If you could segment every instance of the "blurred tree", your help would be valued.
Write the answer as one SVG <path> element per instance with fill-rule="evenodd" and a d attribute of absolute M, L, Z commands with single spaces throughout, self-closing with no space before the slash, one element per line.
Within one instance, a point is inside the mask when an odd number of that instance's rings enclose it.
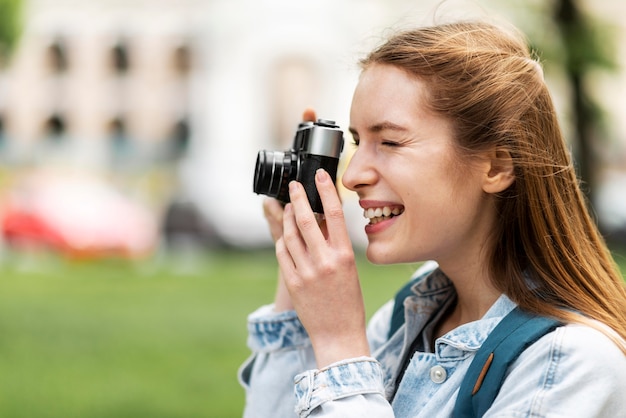
<path fill-rule="evenodd" d="M 21 30 L 21 12 L 22 0 L 0 0 L 0 63 L 4 62 L 9 57 L 19 38 Z"/>
<path fill-rule="evenodd" d="M 596 20 L 583 12 L 576 0 L 556 0 L 552 16 L 560 39 L 560 47 L 556 51 L 556 57 L 564 72 L 571 90 L 573 133 L 574 158 L 576 162 L 579 176 L 584 183 L 584 189 L 590 203 L 594 204 L 598 170 L 601 166 L 600 157 L 597 152 L 598 146 L 597 141 L 602 135 L 602 126 L 603 112 L 601 107 L 594 99 L 590 91 L 589 77 L 593 71 L 602 71 L 613 70 L 617 68 L 614 33 L 607 23 Z"/>

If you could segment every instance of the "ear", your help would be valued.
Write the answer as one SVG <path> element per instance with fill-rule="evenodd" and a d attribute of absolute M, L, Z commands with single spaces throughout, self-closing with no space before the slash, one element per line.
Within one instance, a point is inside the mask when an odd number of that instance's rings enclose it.
<path fill-rule="evenodd" d="M 513 160 L 510 153 L 506 148 L 497 147 L 488 154 L 487 163 L 482 188 L 487 193 L 493 194 L 501 192 L 507 189 L 515 180 Z"/>

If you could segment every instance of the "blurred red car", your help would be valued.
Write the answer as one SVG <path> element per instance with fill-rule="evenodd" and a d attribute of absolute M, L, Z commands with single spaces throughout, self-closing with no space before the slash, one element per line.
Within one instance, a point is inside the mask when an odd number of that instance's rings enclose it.
<path fill-rule="evenodd" d="M 24 178 L 11 190 L 4 203 L 1 224 L 2 233 L 7 244 L 15 249 L 36 248 L 46 248 L 74 257 L 118 257 L 133 258 L 149 255 L 156 246 L 158 233 L 156 217 L 145 208 L 129 199 L 111 185 L 100 179 L 85 175 L 64 175 L 44 173 L 39 173 Z"/>

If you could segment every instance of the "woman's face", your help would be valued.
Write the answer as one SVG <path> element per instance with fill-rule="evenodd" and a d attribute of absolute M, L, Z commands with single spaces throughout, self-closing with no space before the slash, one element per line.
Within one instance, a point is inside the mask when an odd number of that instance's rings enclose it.
<path fill-rule="evenodd" d="M 481 181 L 484 163 L 464 164 L 456 149 L 452 125 L 450 121 L 427 110 L 423 103 L 427 99 L 426 84 L 397 67 L 389 65 L 373 64 L 362 73 L 353 97 L 350 128 L 356 144 L 356 150 L 343 177 L 343 185 L 358 193 L 360 205 L 371 222 L 364 228 L 369 240 L 367 255 L 371 262 L 382 264 L 436 260 L 442 267 L 447 263 L 461 263 L 476 259 L 484 245 L 495 215 L 491 201 L 481 187 Z"/>

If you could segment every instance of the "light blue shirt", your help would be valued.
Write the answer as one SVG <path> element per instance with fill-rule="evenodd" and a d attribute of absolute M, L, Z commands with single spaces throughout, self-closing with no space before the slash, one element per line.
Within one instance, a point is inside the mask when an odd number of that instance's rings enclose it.
<path fill-rule="evenodd" d="M 349 359 L 318 370 L 307 334 L 294 311 L 275 313 L 271 305 L 260 308 L 249 317 L 249 346 L 254 353 L 240 369 L 240 380 L 246 391 L 245 418 L 327 417 L 407 418 L 412 417 L 451 417 L 460 385 L 475 354 L 492 330 L 516 305 L 503 294 L 480 320 L 462 325 L 436 340 L 431 348 L 432 327 L 438 317 L 455 298 L 454 286 L 440 270 L 435 269 L 412 287 L 414 294 L 405 300 L 405 325 L 388 339 L 393 301 L 386 304 L 372 317 L 367 330 L 373 357 Z M 626 356 L 605 334 L 589 326 L 571 324 L 559 328 L 543 337 L 524 352 L 511 367 L 498 395 L 485 417 L 582 417 L 626 417 Z M 403 358 L 417 338 L 420 349 L 413 354 L 397 389 L 395 385 Z M 423 268 L 415 274 L 425 273 Z"/>

